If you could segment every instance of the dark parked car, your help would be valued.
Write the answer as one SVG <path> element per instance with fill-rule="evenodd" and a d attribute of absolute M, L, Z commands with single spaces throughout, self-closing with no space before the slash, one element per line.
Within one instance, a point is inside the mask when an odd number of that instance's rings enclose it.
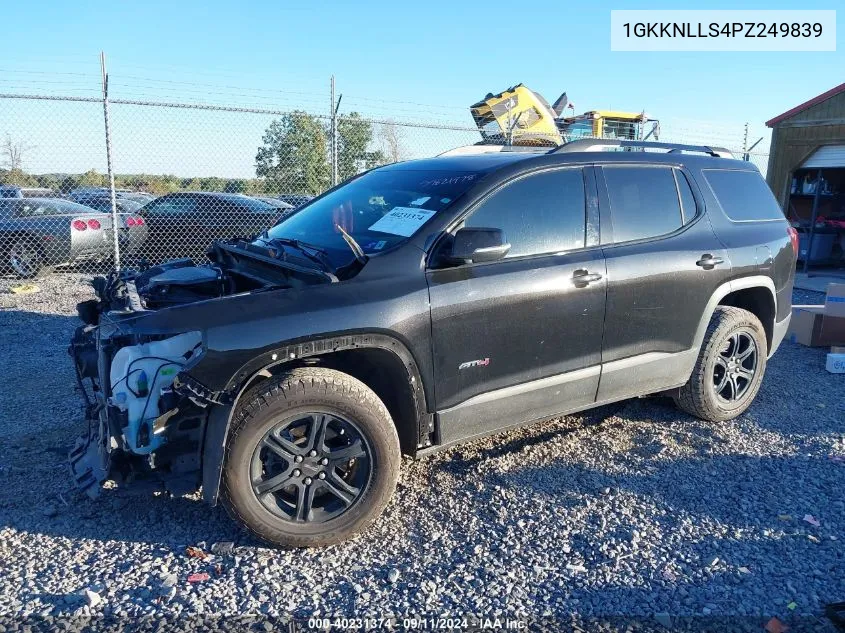
<path fill-rule="evenodd" d="M 0 199 L 0 247 L 3 268 L 21 278 L 33 277 L 46 267 L 86 260 L 107 260 L 112 257 L 114 250 L 111 218 L 84 206 L 66 200 L 27 198 L 23 199 Z M 122 244 L 142 239 L 137 233 L 141 228 L 124 228 L 118 233 Z"/>
<path fill-rule="evenodd" d="M 76 196 L 75 202 L 105 213 L 111 213 L 111 198 L 107 195 L 93 195 L 91 196 Z M 116 197 L 115 202 L 118 213 L 137 213 L 145 203 L 126 198 Z"/>
<path fill-rule="evenodd" d="M 304 205 L 315 197 L 313 195 L 303 194 L 280 194 L 275 196 L 275 198 L 291 205 L 295 208 L 298 208 Z"/>
<path fill-rule="evenodd" d="M 256 199 L 272 206 L 279 210 L 277 218 L 277 222 L 287 217 L 297 209 L 294 206 L 277 198 L 266 196 L 252 196 Z"/>
<path fill-rule="evenodd" d="M 56 197 L 55 193 L 52 189 L 46 188 L 22 187 L 15 185 L 0 185 L 0 198 L 51 198 Z"/>
<path fill-rule="evenodd" d="M 81 187 L 73 190 L 68 194 L 69 198 L 77 202 L 93 198 L 104 198 L 110 200 L 110 189 L 103 187 Z M 115 195 L 116 199 L 122 201 L 131 201 L 136 204 L 141 205 L 145 204 L 155 199 L 155 196 L 146 192 L 138 191 L 134 191 L 127 189 L 115 189 Z"/>
<path fill-rule="evenodd" d="M 259 200 L 242 195 L 210 192 L 182 192 L 164 195 L 148 203 L 139 210 L 149 229 L 149 235 L 143 250 L 146 257 L 154 263 L 173 257 L 190 257 L 204 259 L 204 254 L 210 243 L 216 239 L 252 236 L 275 224 L 280 214 L 277 208 Z"/>
<path fill-rule="evenodd" d="M 312 546 L 338 542 L 362 530 L 379 516 L 395 489 L 402 452 L 419 457 L 463 441 L 519 425 L 646 394 L 668 394 L 686 412 L 715 424 L 739 416 L 750 406 L 789 324 L 797 239 L 756 167 L 707 147 L 576 140 L 545 153 L 508 151 L 403 162 L 369 171 L 328 192 L 256 239 L 216 241 L 206 267 L 185 260 L 96 280 L 99 300 L 79 304 L 84 323 L 99 327 L 78 330 L 72 345 L 81 381 L 90 382 L 88 435 L 71 457 L 78 484 L 92 493 L 112 471 L 159 476 L 174 494 L 199 488 L 210 503 L 222 502 L 233 517 L 262 539 L 282 545 Z M 606 147 L 631 151 L 584 151 Z"/>

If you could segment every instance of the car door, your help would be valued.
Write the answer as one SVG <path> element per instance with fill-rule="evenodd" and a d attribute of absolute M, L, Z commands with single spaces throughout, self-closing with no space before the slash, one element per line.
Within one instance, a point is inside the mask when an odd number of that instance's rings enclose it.
<path fill-rule="evenodd" d="M 693 340 L 712 293 L 730 276 L 730 263 L 727 253 L 703 213 L 703 198 L 682 167 L 628 163 L 596 167 L 601 213 L 601 238 L 607 269 L 607 304 L 602 354 L 602 373 L 598 395 L 598 401 L 615 400 L 670 388 L 685 383 L 698 354 Z"/>
<path fill-rule="evenodd" d="M 580 167 L 549 169 L 524 175 L 503 185 L 475 206 L 451 232 L 463 226 L 501 229 L 512 248 L 501 261 L 448 265 L 427 270 L 431 306 L 433 353 L 440 442 L 445 444 L 516 424 L 587 406 L 594 401 L 600 369 L 601 336 L 605 301 L 605 267 L 597 236 L 597 209 L 593 177 Z M 440 241 L 439 248 L 447 248 L 449 239 Z M 437 262 L 437 250 L 430 262 Z"/>

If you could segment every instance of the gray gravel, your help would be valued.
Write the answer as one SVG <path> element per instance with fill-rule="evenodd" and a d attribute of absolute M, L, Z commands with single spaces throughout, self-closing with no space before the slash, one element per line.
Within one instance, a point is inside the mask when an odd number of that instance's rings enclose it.
<path fill-rule="evenodd" d="M 845 600 L 845 410 L 842 376 L 824 372 L 824 351 L 786 343 L 772 361 L 757 402 L 745 416 L 726 424 L 707 424 L 682 414 L 660 398 L 640 399 L 584 416 L 573 416 L 478 441 L 417 462 L 405 461 L 396 495 L 379 524 L 355 541 L 321 550 L 280 552 L 250 541 L 220 509 L 210 509 L 194 496 L 170 498 L 158 493 L 109 487 L 96 502 L 81 498 L 70 488 L 63 457 L 80 429 L 80 407 L 65 347 L 76 322 L 75 303 L 88 292 L 81 274 L 62 274 L 39 280 L 39 294 L 9 295 L 10 280 L 0 280 L 1 366 L 5 384 L 0 413 L 0 616 L 95 614 L 168 617 L 241 614 L 288 616 L 445 614 L 498 616 L 629 615 L 666 623 L 679 616 L 777 616 L 786 621 L 822 613 L 825 603 Z M 185 547 L 196 544 L 208 550 L 223 552 L 206 561 L 185 556 Z M 189 574 L 208 572 L 210 579 L 189 583 Z"/>

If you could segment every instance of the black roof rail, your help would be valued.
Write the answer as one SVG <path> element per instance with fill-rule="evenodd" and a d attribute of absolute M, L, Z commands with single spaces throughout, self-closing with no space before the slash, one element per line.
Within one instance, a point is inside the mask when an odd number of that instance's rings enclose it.
<path fill-rule="evenodd" d="M 692 145 L 651 141 L 644 141 L 613 139 L 598 139 L 586 138 L 568 142 L 553 149 L 548 153 L 565 153 L 589 151 L 596 147 L 603 148 L 608 147 L 626 147 L 648 149 L 665 149 L 670 153 L 695 152 L 707 154 L 714 157 L 733 158 L 733 154 L 728 149 L 701 145 Z"/>

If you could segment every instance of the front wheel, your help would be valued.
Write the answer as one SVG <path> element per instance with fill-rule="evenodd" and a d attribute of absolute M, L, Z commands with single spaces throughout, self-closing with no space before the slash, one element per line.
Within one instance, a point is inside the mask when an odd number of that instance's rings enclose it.
<path fill-rule="evenodd" d="M 715 422 L 733 419 L 747 410 L 756 396 L 765 373 L 768 347 L 765 332 L 758 318 L 747 310 L 729 306 L 718 306 L 711 319 L 694 370 L 687 384 L 680 388 L 674 398 L 677 405 L 686 412 L 702 419 Z"/>
<path fill-rule="evenodd" d="M 227 446 L 220 499 L 231 515 L 259 538 L 277 545 L 296 547 L 324 546 L 345 540 L 362 531 L 380 515 L 394 491 L 400 466 L 400 452 L 398 435 L 386 407 L 373 391 L 357 379 L 338 371 L 322 368 L 309 367 L 296 369 L 260 385 L 246 394 L 236 411 Z"/>

